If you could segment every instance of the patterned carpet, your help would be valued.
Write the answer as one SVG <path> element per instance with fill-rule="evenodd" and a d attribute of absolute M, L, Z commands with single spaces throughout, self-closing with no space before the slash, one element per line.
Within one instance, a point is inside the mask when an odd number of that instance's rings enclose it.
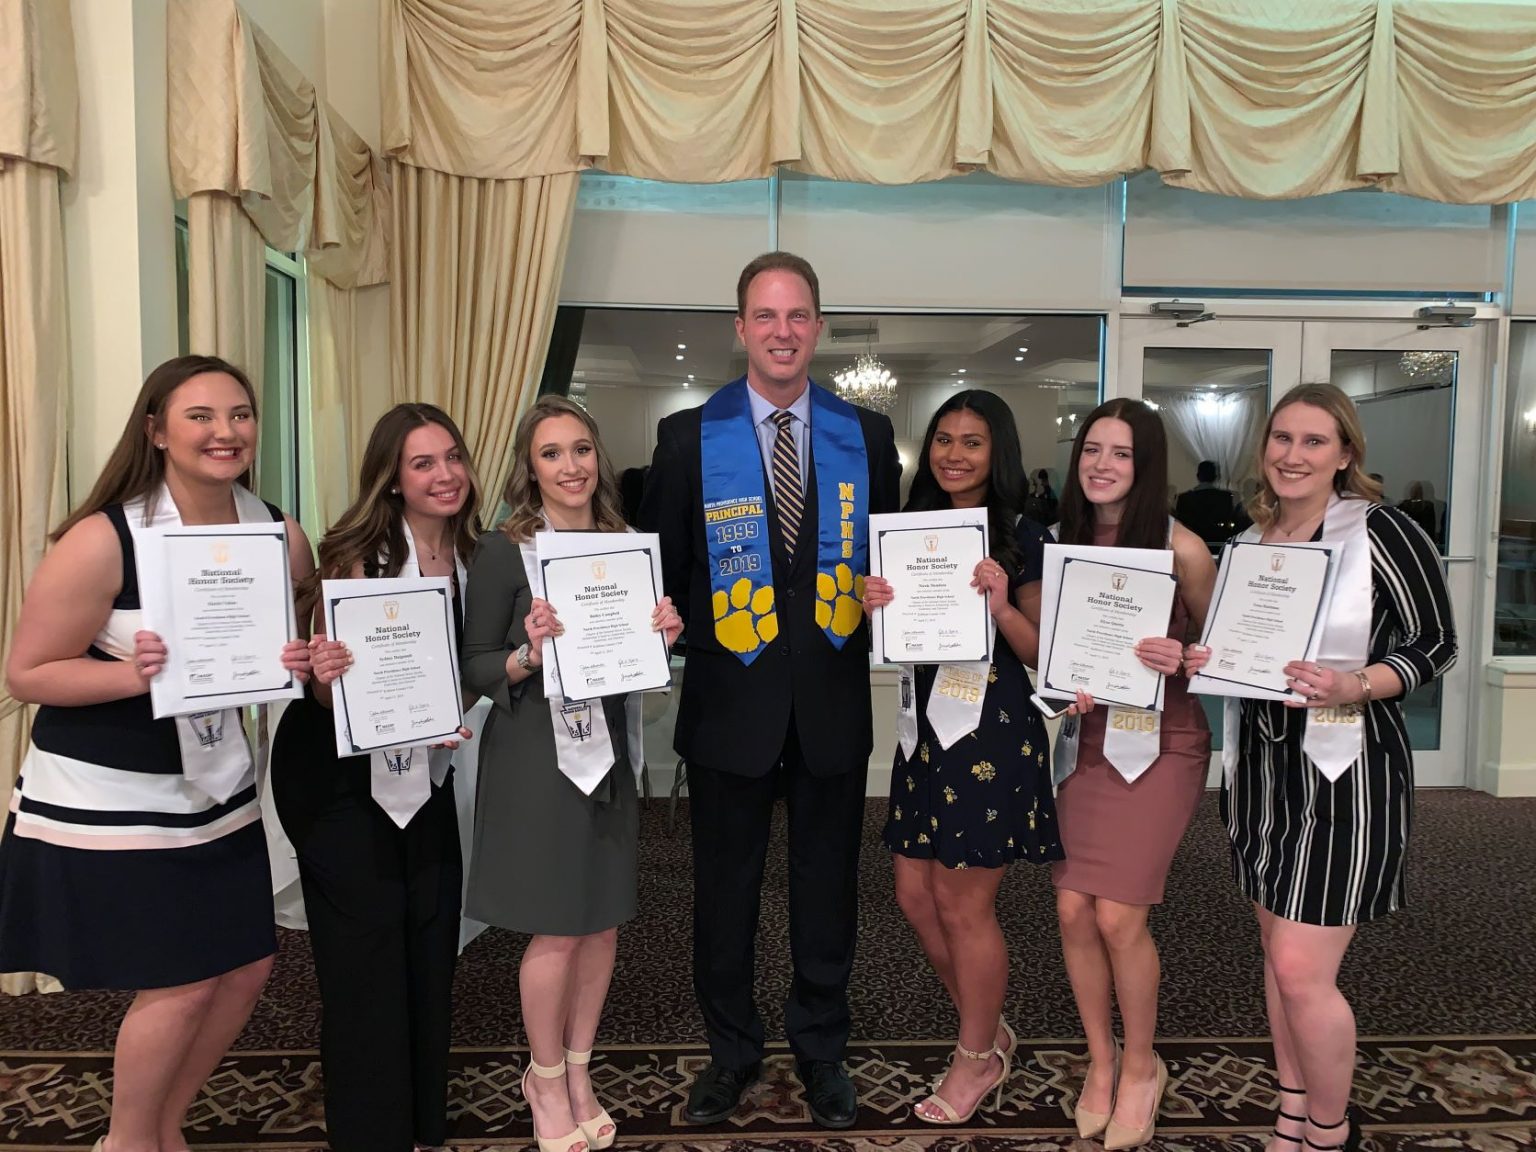
<path fill-rule="evenodd" d="M 690 869 L 686 817 L 669 833 L 664 803 L 646 813 L 642 833 L 641 916 L 621 933 L 619 961 L 594 1071 L 600 1092 L 622 1121 L 625 1147 L 739 1152 L 744 1146 L 833 1151 L 1071 1148 L 1072 1099 L 1081 1075 L 1076 1019 L 1059 958 L 1048 874 L 1042 869 L 1017 866 L 1004 884 L 1000 913 L 1012 954 L 1009 1016 L 1025 1040 L 1002 1110 L 965 1129 L 935 1130 L 911 1121 L 910 1108 L 942 1067 L 956 1023 L 893 901 L 888 860 L 878 841 L 884 803 L 871 800 L 866 822 L 859 955 L 853 982 L 855 1047 L 848 1057 L 864 1109 L 855 1132 L 829 1136 L 812 1127 L 788 1055 L 775 1056 L 749 1107 L 719 1129 L 688 1129 L 678 1115 L 689 1083 L 706 1058 L 690 987 Z M 1496 800 L 1475 792 L 1432 792 L 1418 797 L 1408 911 L 1362 929 L 1342 974 L 1363 1038 L 1356 1096 L 1373 1150 L 1536 1148 L 1536 997 L 1530 958 L 1536 899 L 1536 801 Z M 1165 905 L 1153 915 L 1165 975 L 1160 1047 L 1173 1073 L 1156 1149 L 1259 1149 L 1275 1103 L 1267 1063 L 1256 929 L 1233 887 L 1213 797 L 1207 799 L 1176 860 Z M 197 1148 L 323 1149 L 317 1059 L 318 1005 L 305 935 L 283 932 L 276 975 L 249 1025 L 197 1108 L 192 1135 Z M 86 1149 L 105 1128 L 112 1037 L 127 997 L 97 992 L 0 1000 L 0 1148 Z M 456 985 L 453 1147 L 465 1151 L 528 1145 L 528 1116 L 515 1086 L 525 1058 L 515 990 L 521 938 L 493 929 L 465 950 Z M 789 978 L 781 821 L 765 887 L 759 970 L 760 1004 L 771 1036 L 778 1034 Z"/>

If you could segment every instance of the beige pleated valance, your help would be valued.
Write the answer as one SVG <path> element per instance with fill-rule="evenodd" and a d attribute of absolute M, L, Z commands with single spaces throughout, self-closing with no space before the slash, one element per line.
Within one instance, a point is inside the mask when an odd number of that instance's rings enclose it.
<path fill-rule="evenodd" d="M 168 22 L 169 143 L 172 184 L 178 197 L 217 191 L 237 199 L 268 244 L 282 251 L 304 250 L 317 271 L 341 288 L 386 282 L 388 277 L 389 191 L 384 164 L 334 110 L 318 99 L 314 85 L 289 62 L 270 38 L 243 14 L 235 0 L 171 0 Z"/>
<path fill-rule="evenodd" d="M 1248 198 L 1293 198 L 1367 186 L 1454 203 L 1500 203 L 1536 196 L 1536 5 L 1517 0 L 830 0 L 684 0 L 663 6 L 643 0 L 386 0 L 382 73 L 385 152 L 407 164 L 470 177 L 513 178 L 601 167 L 610 172 L 670 181 L 709 182 L 765 177 L 778 163 L 839 180 L 895 184 L 934 179 L 979 167 L 1020 181 L 1081 187 L 1151 167 L 1180 187 Z"/>
<path fill-rule="evenodd" d="M 9 156 L 60 170 L 67 175 L 73 171 L 77 153 L 78 127 L 78 98 L 69 0 L 0 0 L 0 168 Z"/>

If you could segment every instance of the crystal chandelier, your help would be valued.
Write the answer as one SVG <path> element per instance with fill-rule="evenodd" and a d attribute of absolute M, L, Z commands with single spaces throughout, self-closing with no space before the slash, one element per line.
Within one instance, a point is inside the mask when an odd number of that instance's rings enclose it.
<path fill-rule="evenodd" d="M 1448 380 L 1456 364 L 1457 354 L 1451 351 L 1411 350 L 1402 353 L 1399 362 L 1399 368 L 1406 375 L 1415 380 Z"/>
<path fill-rule="evenodd" d="M 866 352 L 856 359 L 853 366 L 835 374 L 833 378 L 838 396 L 851 403 L 881 413 L 887 413 L 895 406 L 897 379 L 872 353 Z"/>

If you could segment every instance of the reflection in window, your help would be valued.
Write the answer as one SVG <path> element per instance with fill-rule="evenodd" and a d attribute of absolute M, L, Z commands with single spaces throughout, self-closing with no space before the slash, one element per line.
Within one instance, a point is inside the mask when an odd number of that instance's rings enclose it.
<path fill-rule="evenodd" d="M 1523 321 L 1512 324 L 1510 347 L 1509 388 L 1499 529 L 1497 580 L 1494 610 L 1494 655 L 1536 656 L 1536 321 Z"/>
<path fill-rule="evenodd" d="M 957 389 L 973 387 L 994 391 L 1007 401 L 1018 422 L 1025 468 L 1036 481 L 1038 501 L 1029 510 L 1039 519 L 1051 519 L 1078 421 L 1098 403 L 1101 320 L 1095 316 L 1010 316 L 830 314 L 812 368 L 813 379 L 835 388 L 835 377 L 867 357 L 897 380 L 889 410 L 903 467 L 903 494 L 910 482 L 927 424 L 934 411 Z M 551 357 L 541 390 L 564 392 L 585 405 L 597 420 L 622 487 L 637 486 L 654 448 L 657 421 L 669 413 L 701 404 L 716 388 L 746 373 L 745 353 L 735 338 L 732 312 L 561 308 L 556 324 L 563 364 Z"/>

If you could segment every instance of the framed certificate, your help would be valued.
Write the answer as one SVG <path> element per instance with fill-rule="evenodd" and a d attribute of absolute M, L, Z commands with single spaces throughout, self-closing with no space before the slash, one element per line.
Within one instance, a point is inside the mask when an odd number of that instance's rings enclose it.
<path fill-rule="evenodd" d="M 1300 696 L 1289 689 L 1283 669 L 1290 661 L 1314 659 L 1320 639 L 1323 615 L 1336 567 L 1333 548 L 1327 543 L 1268 544 L 1239 540 L 1229 545 L 1223 556 L 1201 644 L 1212 648 L 1207 666 L 1191 680 L 1191 692 L 1276 700 L 1301 700 Z"/>
<path fill-rule="evenodd" d="M 456 740 L 462 721 L 462 701 L 452 598 L 448 576 L 383 579 L 327 580 L 321 584 L 327 635 L 346 644 L 354 663 L 333 685 L 333 709 L 338 756 L 351 756 L 386 748 L 407 747 Z"/>
<path fill-rule="evenodd" d="M 553 666 L 556 676 L 546 675 L 546 686 L 553 682 L 564 699 L 573 703 L 611 695 L 664 688 L 671 684 L 670 653 L 664 636 L 651 628 L 652 615 L 660 599 L 659 538 L 651 533 L 537 533 L 539 584 L 563 626 L 563 634 L 548 641 L 546 668 Z"/>
<path fill-rule="evenodd" d="M 970 584 L 977 566 L 989 553 L 987 512 L 984 508 L 870 515 L 871 571 L 892 583 L 893 601 L 872 616 L 875 662 L 888 664 L 977 662 L 992 659 L 993 629 L 986 599 Z"/>
<path fill-rule="evenodd" d="M 152 712 L 158 718 L 300 697 L 303 686 L 281 662 L 282 647 L 296 636 L 285 524 L 274 522 L 148 528 L 134 537 L 144 628 L 160 635 L 168 649 L 165 666 L 150 684 Z"/>
<path fill-rule="evenodd" d="M 1171 550 L 1046 545 L 1043 573 L 1039 695 L 1055 699 L 1072 699 L 1080 689 L 1095 697 L 1096 702 L 1159 712 L 1163 701 L 1163 677 L 1145 666 L 1134 654 L 1135 642 L 1147 637 L 1167 635 L 1176 587 Z"/>

